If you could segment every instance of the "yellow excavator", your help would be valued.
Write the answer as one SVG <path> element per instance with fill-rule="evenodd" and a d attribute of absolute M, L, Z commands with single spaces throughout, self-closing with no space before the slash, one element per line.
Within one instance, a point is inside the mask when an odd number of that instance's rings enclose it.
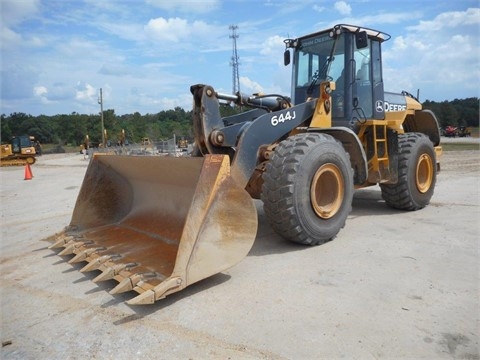
<path fill-rule="evenodd" d="M 114 294 L 133 290 L 137 294 L 127 304 L 150 304 L 207 277 L 225 270 L 242 260 L 249 252 L 257 234 L 257 213 L 253 199 L 261 199 L 266 216 L 274 230 L 290 241 L 308 245 L 318 245 L 333 239 L 344 226 L 351 209 L 354 190 L 378 184 L 386 204 L 395 208 L 411 211 L 426 207 L 433 195 L 441 152 L 438 123 L 432 111 L 422 109 L 420 102 L 411 93 L 385 93 L 382 72 L 381 44 L 390 38 L 389 34 L 363 27 L 342 24 L 316 33 L 285 41 L 284 65 L 292 64 L 292 96 L 273 94 L 221 94 L 211 86 L 198 84 L 191 87 L 194 102 L 193 117 L 195 147 L 194 156 L 180 158 L 95 155 L 89 164 L 69 226 L 53 237 L 51 248 L 58 249 L 61 256 L 69 256 L 69 263 L 86 262 L 81 271 L 100 271 L 94 282 L 115 279 L 118 283 L 110 292 Z M 219 109 L 223 102 L 236 104 L 252 110 L 222 118 Z"/>
<path fill-rule="evenodd" d="M 32 136 L 24 135 L 13 137 L 10 144 L 4 144 L 0 145 L 0 166 L 16 166 L 29 164 L 30 165 L 34 164 L 36 161 L 35 157 L 36 153 L 34 143 L 35 138 Z"/>

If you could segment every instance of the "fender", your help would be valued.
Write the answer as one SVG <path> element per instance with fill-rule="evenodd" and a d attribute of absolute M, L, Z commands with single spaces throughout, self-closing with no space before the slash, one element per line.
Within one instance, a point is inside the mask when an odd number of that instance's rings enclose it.
<path fill-rule="evenodd" d="M 403 124 L 404 132 L 418 132 L 426 134 L 430 139 L 435 147 L 440 144 L 440 133 L 439 128 L 438 121 L 435 115 L 432 111 L 424 109 L 426 110 L 416 110 L 414 116 L 407 116 Z"/>
<path fill-rule="evenodd" d="M 311 132 L 326 133 L 341 142 L 345 150 L 349 155 L 351 164 L 354 171 L 354 184 L 357 185 L 363 184 L 367 180 L 368 176 L 367 160 L 365 152 L 361 143 L 354 131 L 346 127 L 334 127 L 330 128 L 309 128 L 308 131 Z"/>

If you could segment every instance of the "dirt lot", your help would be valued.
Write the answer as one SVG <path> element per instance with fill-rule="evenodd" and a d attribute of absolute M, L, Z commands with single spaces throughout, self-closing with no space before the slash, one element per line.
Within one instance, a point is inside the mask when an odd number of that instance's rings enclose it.
<path fill-rule="evenodd" d="M 385 207 L 377 187 L 358 191 L 346 226 L 334 241 L 320 247 L 302 247 L 286 242 L 272 232 L 258 203 L 260 226 L 255 244 L 250 253 L 241 263 L 227 271 L 200 282 L 151 306 L 130 307 L 124 303 L 133 293 L 112 296 L 107 293 L 117 282 L 96 284 L 91 281 L 96 274 L 78 272 L 82 265 L 72 266 L 50 250 L 42 239 L 60 230 L 68 224 L 87 164 L 80 154 L 42 156 L 32 168 L 34 179 L 25 182 L 23 167 L 1 168 L 1 230 L 0 256 L 1 290 L 1 359 L 295 359 L 448 358 L 479 359 L 480 268 L 479 264 L 480 212 L 480 151 L 453 151 L 445 153 L 431 206 L 417 212 L 402 212 Z"/>

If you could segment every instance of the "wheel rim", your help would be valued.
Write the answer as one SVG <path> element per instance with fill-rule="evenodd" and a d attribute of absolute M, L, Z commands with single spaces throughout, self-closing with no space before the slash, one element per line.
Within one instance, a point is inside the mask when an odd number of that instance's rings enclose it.
<path fill-rule="evenodd" d="M 432 184 L 433 180 L 433 162 L 431 157 L 427 154 L 422 154 L 419 158 L 416 169 L 416 184 L 418 191 L 422 193 L 426 193 L 430 188 Z"/>
<path fill-rule="evenodd" d="M 316 172 L 311 185 L 310 196 L 313 209 L 318 216 L 323 219 L 328 219 L 334 216 L 339 210 L 342 204 L 344 196 L 344 182 L 342 174 L 338 167 L 332 163 L 328 163 L 321 166 Z"/>

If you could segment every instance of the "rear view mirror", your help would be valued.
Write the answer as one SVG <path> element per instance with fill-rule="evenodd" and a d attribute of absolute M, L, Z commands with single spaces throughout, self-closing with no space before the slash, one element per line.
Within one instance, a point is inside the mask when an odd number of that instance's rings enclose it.
<path fill-rule="evenodd" d="M 368 36 L 366 31 L 359 31 L 361 32 L 356 32 L 355 35 L 356 48 L 359 49 L 365 48 L 368 47 Z"/>
<path fill-rule="evenodd" d="M 287 50 L 285 50 L 284 55 L 284 65 L 286 66 L 290 64 L 290 52 L 287 48 Z"/>

